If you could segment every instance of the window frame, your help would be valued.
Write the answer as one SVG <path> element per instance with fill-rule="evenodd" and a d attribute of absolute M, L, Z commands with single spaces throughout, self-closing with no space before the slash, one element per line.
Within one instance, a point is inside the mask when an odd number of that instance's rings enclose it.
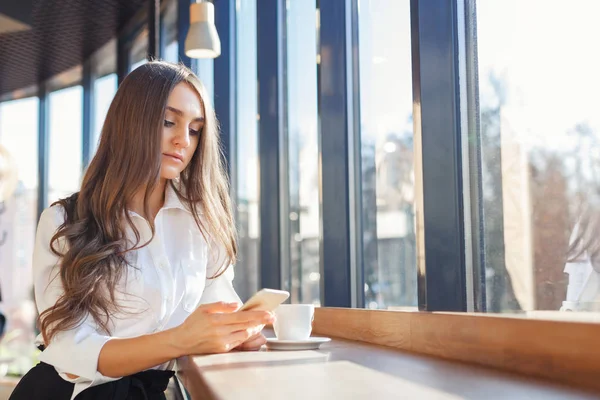
<path fill-rule="evenodd" d="M 282 271 L 288 268 L 288 264 L 284 244 L 287 218 L 286 211 L 289 207 L 289 195 L 285 179 L 287 171 L 282 168 L 286 164 L 287 154 L 285 150 L 287 124 L 285 120 L 285 46 L 286 38 L 285 34 L 286 12 L 285 0 L 261 0 L 257 7 L 257 63 L 259 132 L 259 196 L 260 242 L 259 248 L 260 284 L 263 288 L 283 288 Z"/>
<path fill-rule="evenodd" d="M 415 204 L 417 220 L 417 231 L 418 297 L 419 311 L 467 311 L 467 302 L 463 189 L 461 150 L 461 128 L 458 52 L 458 2 L 451 0 L 411 0 L 411 19 L 413 82 L 413 111 L 416 166 L 415 167 Z"/>
<path fill-rule="evenodd" d="M 357 16 L 358 5 L 357 0 L 332 1 L 319 1 L 320 23 L 319 35 L 321 56 L 318 71 L 319 138 L 321 166 L 321 235 L 320 252 L 322 305 L 333 307 L 351 307 L 364 306 L 364 294 L 362 276 L 364 265 L 362 258 L 362 232 L 361 225 L 362 195 L 359 190 L 361 174 L 359 127 L 358 37 Z M 343 79 L 332 79 L 340 73 Z"/>
<path fill-rule="evenodd" d="M 416 166 L 415 173 L 422 179 L 420 187 L 416 186 L 418 235 L 417 242 L 419 309 L 425 311 L 467 311 L 467 278 L 465 270 L 464 206 L 462 196 L 460 103 L 457 44 L 459 3 L 455 0 L 411 1 L 411 22 L 415 129 L 415 157 L 421 164 Z M 317 2 L 320 18 L 320 53 L 325 47 L 330 49 L 329 57 L 322 57 L 318 66 L 319 140 L 321 207 L 321 293 L 323 306 L 364 307 L 364 290 L 361 218 L 362 214 L 358 53 L 358 0 L 344 0 L 335 2 Z M 257 8 L 257 27 L 260 131 L 260 243 L 261 287 L 285 288 L 281 273 L 287 268 L 286 238 L 289 198 L 287 176 L 285 105 L 285 4 L 283 0 L 267 0 Z M 231 88 L 235 87 L 234 76 L 225 68 L 218 71 L 215 79 L 221 88 L 219 101 L 230 105 Z M 215 2 L 216 14 L 224 16 L 234 8 L 231 0 Z M 230 36 L 232 18 L 217 18 L 221 35 Z M 215 62 L 230 68 L 235 54 L 225 50 Z M 327 87 L 323 86 L 323 77 L 341 73 L 342 77 Z M 227 165 L 236 162 L 226 142 Z M 226 118 L 225 124 L 232 123 L 222 105 L 217 106 Z M 190 3 L 180 0 L 180 16 Z M 185 38 L 179 31 L 180 52 Z"/>

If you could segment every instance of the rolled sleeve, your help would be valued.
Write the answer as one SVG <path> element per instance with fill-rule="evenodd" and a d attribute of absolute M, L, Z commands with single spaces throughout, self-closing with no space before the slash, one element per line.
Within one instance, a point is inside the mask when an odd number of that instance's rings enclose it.
<path fill-rule="evenodd" d="M 234 266 L 225 264 L 227 259 L 225 249 L 221 246 L 217 245 L 213 242 L 209 248 L 207 267 L 207 276 L 206 283 L 200 304 L 206 304 L 220 301 L 229 302 L 236 302 L 241 303 L 241 300 L 237 294 L 233 286 L 234 272 Z"/>
<path fill-rule="evenodd" d="M 67 381 L 75 383 L 73 398 L 86 388 L 118 379 L 104 376 L 97 371 L 100 352 L 105 343 L 112 338 L 99 333 L 94 323 L 87 318 L 79 326 L 73 329 L 57 333 L 50 343 L 45 343 L 45 349 L 40 356 L 40 360 L 55 367 L 60 376 Z M 33 256 L 33 271 L 35 298 L 37 307 L 40 314 L 50 307 L 54 306 L 63 292 L 62 284 L 58 276 L 60 259 L 50 250 L 50 241 L 60 225 L 64 222 L 64 213 L 62 208 L 54 205 L 43 212 L 39 220 Z M 80 377 L 72 380 L 66 376 L 67 372 Z M 65 249 L 64 245 L 58 243 L 61 250 Z"/>
<path fill-rule="evenodd" d="M 105 377 L 97 371 L 98 361 L 100 352 L 105 343 L 112 339 L 108 336 L 101 335 L 92 328 L 86 325 L 82 325 L 78 329 L 60 333 L 55 336 L 52 341 L 45 349 L 40 356 L 40 360 L 52 365 L 61 373 L 66 373 L 73 374 L 90 381 L 100 381 L 104 382 L 114 380 L 114 378 Z"/>
<path fill-rule="evenodd" d="M 241 303 L 241 300 L 237 294 L 233 286 L 234 272 L 234 266 L 229 266 L 227 270 L 221 275 L 213 279 L 207 279 L 205 288 L 199 304 L 206 304 L 220 301 L 229 302 L 236 302 Z"/>

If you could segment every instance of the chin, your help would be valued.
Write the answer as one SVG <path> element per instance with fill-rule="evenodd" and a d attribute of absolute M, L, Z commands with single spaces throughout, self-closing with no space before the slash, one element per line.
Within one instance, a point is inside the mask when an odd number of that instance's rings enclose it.
<path fill-rule="evenodd" d="M 165 169 L 161 169 L 161 172 L 160 177 L 164 179 L 172 180 L 175 179 L 179 177 L 181 173 L 181 171 L 172 169 L 171 168 L 167 168 Z"/>

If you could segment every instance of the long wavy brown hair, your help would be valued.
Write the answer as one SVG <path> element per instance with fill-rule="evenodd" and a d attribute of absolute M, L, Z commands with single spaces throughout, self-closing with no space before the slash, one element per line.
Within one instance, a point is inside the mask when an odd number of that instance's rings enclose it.
<path fill-rule="evenodd" d="M 154 61 L 141 66 L 129 74 L 121 84 L 110 106 L 103 126 L 98 149 L 86 172 L 79 192 L 53 204 L 62 206 L 65 212 L 65 220 L 51 239 L 50 247 L 57 256 L 61 257 L 56 278 L 61 280 L 64 292 L 54 306 L 44 311 L 39 318 L 40 329 L 47 344 L 56 333 L 76 328 L 90 315 L 101 330 L 110 335 L 110 315 L 121 309 L 115 300 L 115 289 L 128 268 L 127 253 L 149 244 L 140 242 L 140 235 L 128 212 L 128 206 L 138 191 L 144 190 L 144 214 L 149 215 L 148 197 L 157 186 L 160 178 L 162 129 L 168 97 L 176 85 L 184 81 L 197 91 L 201 98 L 205 119 L 198 146 L 188 166 L 181 174 L 179 184 L 169 181 L 182 202 L 192 213 L 197 225 L 207 242 L 219 247 L 226 256 L 220 269 L 213 278 L 223 273 L 227 267 L 235 262 L 237 253 L 236 237 L 227 178 L 221 153 L 218 123 L 204 87 L 196 76 L 186 66 Z M 136 238 L 133 246 L 125 233 L 130 229 Z M 154 238 L 154 221 L 148 221 Z"/>

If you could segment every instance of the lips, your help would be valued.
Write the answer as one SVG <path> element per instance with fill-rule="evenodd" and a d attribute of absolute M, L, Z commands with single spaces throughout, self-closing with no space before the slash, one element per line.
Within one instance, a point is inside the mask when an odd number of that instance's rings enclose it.
<path fill-rule="evenodd" d="M 164 155 L 178 161 L 183 162 L 183 156 L 179 154 L 175 153 L 163 153 L 163 155 Z"/>

